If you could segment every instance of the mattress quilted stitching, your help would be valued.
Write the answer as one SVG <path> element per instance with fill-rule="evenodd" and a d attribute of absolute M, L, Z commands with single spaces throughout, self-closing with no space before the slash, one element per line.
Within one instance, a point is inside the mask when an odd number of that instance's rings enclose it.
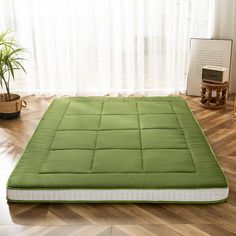
<path fill-rule="evenodd" d="M 141 153 L 141 159 L 142 163 L 141 164 L 141 170 L 143 173 L 143 162 L 144 164 L 143 155 L 143 151 L 142 136 L 141 131 L 140 116 L 139 107 L 137 101 L 136 104 L 138 114 L 138 118 L 139 132 L 140 143 Z"/>
<path fill-rule="evenodd" d="M 177 113 L 176 114 L 175 109 L 172 102 L 170 103 L 172 107 L 172 108 L 178 123 L 182 130 L 183 130 L 184 138 L 188 146 L 189 151 L 191 155 L 191 159 L 195 169 L 195 173 L 196 172 L 196 168 L 192 154 L 191 150 L 188 143 L 188 139 L 186 139 L 185 133 L 183 128 L 179 120 Z"/>
<path fill-rule="evenodd" d="M 45 114 L 19 162 L 9 180 L 8 187 L 13 188 L 21 187 L 26 188 L 45 188 L 49 187 L 58 188 L 159 188 L 173 187 L 178 188 L 195 187 L 227 187 L 227 182 L 214 157 L 199 127 L 188 108 L 184 100 L 177 98 L 87 98 L 68 98 L 56 99 Z M 63 118 L 78 117 L 78 113 L 86 119 L 81 119 L 82 124 L 88 117 L 89 123 L 88 128 L 94 122 L 93 127 L 99 127 L 105 117 L 102 129 L 74 129 L 77 125 L 77 119 L 70 119 L 63 125 Z M 132 124 L 132 128 L 121 129 L 124 123 L 111 130 L 112 121 L 115 116 L 121 121 L 126 117 L 130 122 L 128 126 Z M 181 127 L 177 127 L 173 115 L 177 118 Z M 95 116 L 100 116 L 99 125 L 97 126 Z M 101 103 L 108 104 L 105 109 L 101 109 Z M 135 122 L 135 117 L 138 117 L 138 129 Z M 175 115 L 173 112 L 172 104 L 175 108 Z M 76 102 L 83 105 L 77 107 Z M 83 107 L 84 114 L 80 114 Z M 122 113 L 123 103 L 125 108 Z M 160 121 L 157 125 L 156 118 Z M 86 149 L 84 144 L 89 145 Z M 171 126 L 165 128 L 166 124 Z M 79 142 L 82 147 L 78 147 Z M 194 163 L 189 158 L 194 159 Z M 132 104 L 135 104 L 136 110 Z"/>
<path fill-rule="evenodd" d="M 96 138 L 94 148 L 92 160 L 91 165 L 89 172 L 91 173 L 93 167 L 94 159 L 96 148 L 98 135 L 101 123 L 103 110 L 104 103 L 102 101 L 102 106 L 101 111 L 100 118 L 97 130 Z"/>

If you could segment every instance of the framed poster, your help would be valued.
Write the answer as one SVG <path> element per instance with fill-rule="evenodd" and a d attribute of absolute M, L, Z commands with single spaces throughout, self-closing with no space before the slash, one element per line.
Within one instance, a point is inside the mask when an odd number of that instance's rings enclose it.
<path fill-rule="evenodd" d="M 223 67 L 227 68 L 226 75 L 228 82 L 230 75 L 231 55 L 232 47 L 232 40 L 228 39 L 224 40 L 218 39 L 205 39 L 191 38 L 190 41 L 189 67 L 188 69 L 187 90 L 187 95 L 200 96 L 201 94 L 202 67 L 206 66 L 206 65 Z"/>

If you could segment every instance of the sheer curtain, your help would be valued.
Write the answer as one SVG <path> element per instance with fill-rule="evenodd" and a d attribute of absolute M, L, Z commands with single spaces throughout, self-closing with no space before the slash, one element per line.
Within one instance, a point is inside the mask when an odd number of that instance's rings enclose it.
<path fill-rule="evenodd" d="M 25 55 L 29 60 L 25 63 L 28 71 L 26 80 L 21 72 L 18 76 L 20 80 L 15 83 L 15 89 L 19 92 L 42 94 L 105 95 L 163 95 L 174 94 L 185 91 L 189 44 L 189 37 L 209 37 L 211 29 L 212 0 L 70 0 L 0 0 L 0 31 L 10 28 L 16 32 L 16 37 L 23 46 L 28 49 L 29 53 Z"/>

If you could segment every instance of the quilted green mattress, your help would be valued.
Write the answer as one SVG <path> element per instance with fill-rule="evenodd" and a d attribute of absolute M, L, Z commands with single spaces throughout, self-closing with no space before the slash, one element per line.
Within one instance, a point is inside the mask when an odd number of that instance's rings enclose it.
<path fill-rule="evenodd" d="M 214 155 L 205 137 L 184 99 L 177 97 L 131 97 L 127 98 L 97 97 L 71 97 L 55 99 L 44 115 L 8 181 L 7 192 L 7 200 L 14 202 L 161 202 L 198 203 L 220 202 L 225 200 L 228 195 L 228 187 L 226 179 L 216 160 Z"/>

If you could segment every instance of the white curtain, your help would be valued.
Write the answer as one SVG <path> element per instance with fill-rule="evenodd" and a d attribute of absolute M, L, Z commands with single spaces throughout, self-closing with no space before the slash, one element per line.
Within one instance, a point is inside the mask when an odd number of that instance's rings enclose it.
<path fill-rule="evenodd" d="M 162 95 L 175 94 L 185 91 L 188 59 L 189 41 L 190 37 L 211 37 L 211 16 L 213 0 L 75 0 L 0 0 L 0 31 L 10 28 L 16 32 L 16 38 L 30 52 L 24 56 L 30 59 L 26 62 L 27 72 L 27 80 L 22 72 L 17 76 L 20 78 L 13 88 L 19 92 L 27 92 L 41 94 L 114 95 Z"/>

